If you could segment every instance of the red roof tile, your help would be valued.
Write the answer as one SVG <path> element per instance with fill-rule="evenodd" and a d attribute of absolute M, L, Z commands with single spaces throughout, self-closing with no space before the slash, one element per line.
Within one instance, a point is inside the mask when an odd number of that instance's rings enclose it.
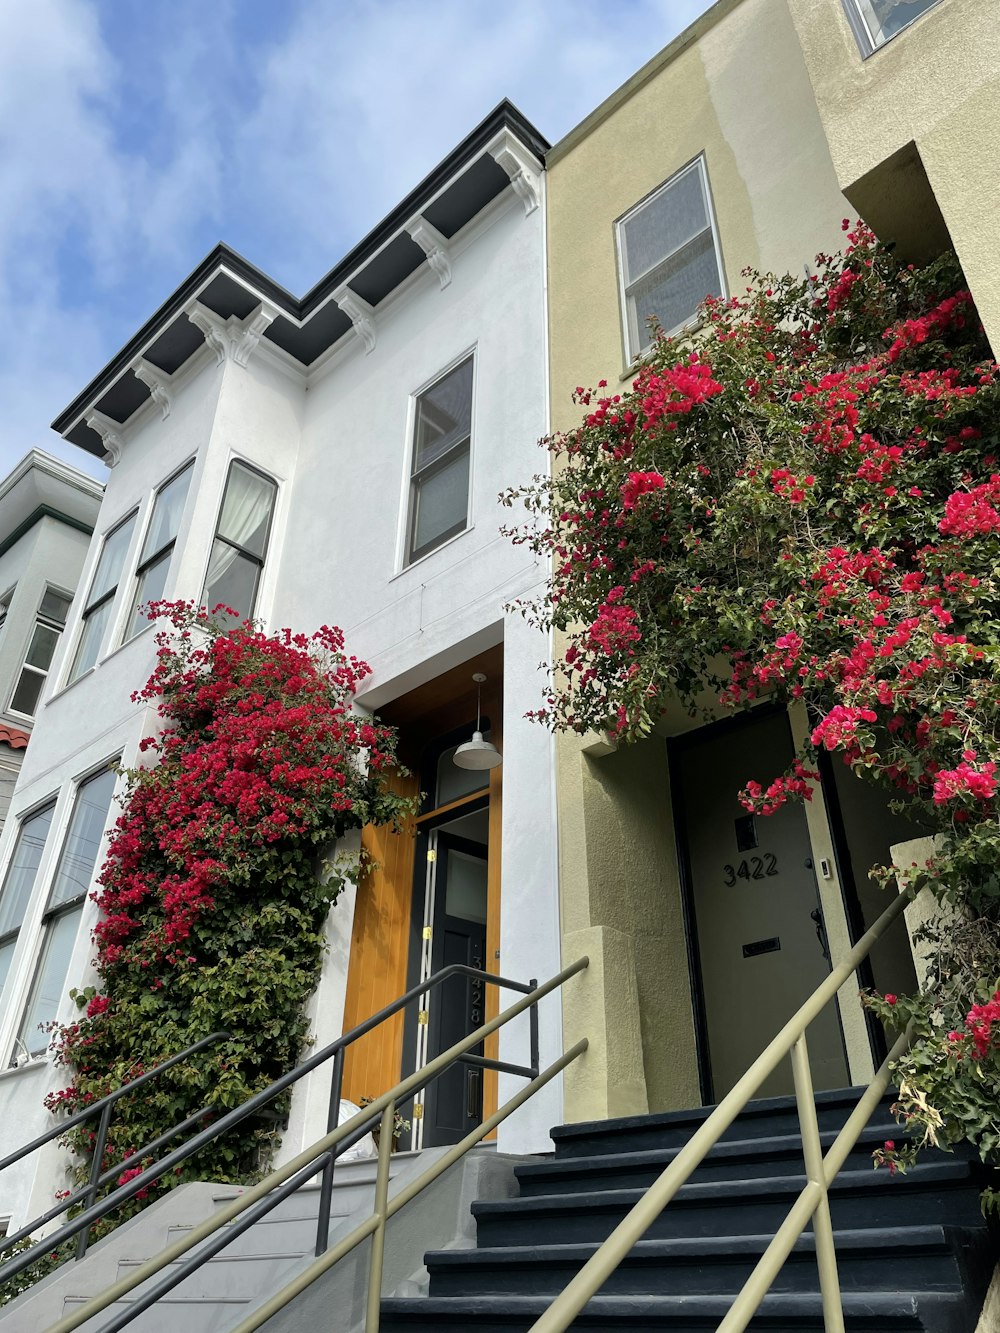
<path fill-rule="evenodd" d="M 0 743 L 6 744 L 14 749 L 23 749 L 27 747 L 30 738 L 30 734 L 22 730 L 9 726 L 0 724 Z"/>

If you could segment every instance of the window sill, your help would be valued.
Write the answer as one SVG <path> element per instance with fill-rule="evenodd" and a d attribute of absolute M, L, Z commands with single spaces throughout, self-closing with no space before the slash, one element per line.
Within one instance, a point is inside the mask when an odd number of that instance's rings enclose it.
<path fill-rule="evenodd" d="M 50 696 L 43 706 L 43 708 L 47 708 L 58 699 L 60 699 L 83 681 L 87 679 L 95 673 L 97 669 L 96 664 L 62 687 L 57 692 Z"/>
<path fill-rule="evenodd" d="M 33 1057 L 21 1064 L 0 1070 L 0 1081 L 22 1075 L 26 1072 L 50 1067 L 51 1062 L 46 1054 Z"/>
<path fill-rule="evenodd" d="M 403 567 L 387 581 L 391 583 L 403 577 L 433 558 L 475 530 L 476 525 L 472 523 L 467 527 L 446 540 L 429 552 Z"/>

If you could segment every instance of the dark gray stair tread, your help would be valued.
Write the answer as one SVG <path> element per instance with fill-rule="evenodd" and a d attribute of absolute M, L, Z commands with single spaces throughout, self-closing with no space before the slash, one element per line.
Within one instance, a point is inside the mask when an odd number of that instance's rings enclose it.
<path fill-rule="evenodd" d="M 528 1329 L 552 1303 L 547 1297 L 497 1297 L 393 1299 L 382 1300 L 382 1327 L 421 1326 L 428 1330 L 456 1326 L 488 1333 L 495 1329 Z M 592 1299 L 571 1326 L 609 1331 L 667 1329 L 682 1333 L 687 1330 L 715 1330 L 733 1302 L 729 1296 L 668 1296 L 596 1297 Z M 897 1330 L 954 1329 L 956 1333 L 960 1325 L 946 1320 L 952 1311 L 960 1318 L 962 1303 L 959 1297 L 934 1293 L 916 1302 L 909 1294 L 880 1293 L 846 1293 L 843 1298 L 846 1327 L 858 1333 L 889 1333 Z M 795 1333 L 824 1328 L 821 1303 L 819 1295 L 775 1293 L 766 1296 L 750 1328 L 770 1328 Z M 924 1320 L 924 1313 L 934 1318 L 933 1325 Z"/>
<path fill-rule="evenodd" d="M 602 1142 L 619 1141 L 619 1152 L 629 1152 L 628 1143 L 635 1138 L 672 1138 L 685 1143 L 711 1115 L 716 1106 L 696 1106 L 687 1110 L 664 1110 L 643 1116 L 625 1116 L 612 1120 L 585 1120 L 566 1125 L 556 1125 L 551 1131 L 557 1157 L 588 1156 Z M 797 1128 L 799 1121 L 795 1097 L 761 1097 L 749 1102 L 723 1134 L 723 1139 L 756 1137 L 756 1126 L 767 1126 L 769 1120 L 789 1121 L 789 1129 Z M 816 1093 L 816 1111 L 821 1130 L 843 1125 L 867 1089 L 863 1088 L 837 1088 Z M 872 1120 L 892 1118 L 887 1111 L 896 1094 L 887 1094 L 872 1113 Z"/>
<path fill-rule="evenodd" d="M 424 1256 L 428 1270 L 450 1267 L 474 1267 L 482 1261 L 500 1265 L 544 1264 L 549 1262 L 586 1261 L 599 1247 L 599 1242 L 589 1243 L 487 1247 L 472 1249 L 430 1251 Z M 743 1256 L 756 1257 L 763 1253 L 774 1237 L 770 1234 L 702 1237 L 689 1237 L 638 1242 L 625 1261 L 664 1262 L 696 1258 L 709 1260 Z M 880 1236 L 877 1248 L 879 1256 L 887 1258 L 912 1253 L 952 1253 L 947 1229 L 939 1224 L 890 1229 Z M 837 1254 L 855 1252 L 873 1253 L 872 1235 L 868 1229 L 851 1229 L 834 1232 Z M 812 1233 L 804 1233 L 796 1244 L 793 1254 L 814 1255 L 815 1241 Z"/>
<path fill-rule="evenodd" d="M 840 1171 L 830 1188 L 829 1195 L 885 1192 L 891 1186 L 895 1192 L 916 1191 L 927 1186 L 940 1185 L 953 1189 L 974 1184 L 973 1164 L 965 1159 L 918 1165 L 893 1177 L 871 1171 Z M 476 1217 L 569 1212 L 577 1214 L 586 1209 L 628 1209 L 646 1193 L 641 1189 L 607 1189 L 584 1193 L 540 1195 L 474 1202 L 471 1209 Z M 736 1207 L 797 1196 L 805 1184 L 803 1175 L 787 1175 L 747 1180 L 715 1181 L 684 1184 L 667 1207 L 690 1204 Z"/>
<path fill-rule="evenodd" d="M 640 1170 L 646 1167 L 663 1169 L 677 1157 L 682 1147 L 670 1147 L 588 1155 L 584 1157 L 550 1157 L 542 1162 L 522 1163 L 515 1168 L 515 1175 L 520 1182 L 584 1178 L 594 1175 Z M 702 1165 L 710 1166 L 725 1162 L 751 1162 L 773 1160 L 777 1157 L 797 1157 L 801 1162 L 803 1150 L 800 1137 L 796 1134 L 719 1141 L 712 1149 Z M 902 1132 L 894 1121 L 868 1125 L 859 1138 L 855 1151 L 868 1152 L 882 1144 L 887 1137 L 894 1137 L 898 1142 Z M 828 1130 L 821 1133 L 822 1147 L 827 1150 L 833 1143 L 839 1131 Z"/>

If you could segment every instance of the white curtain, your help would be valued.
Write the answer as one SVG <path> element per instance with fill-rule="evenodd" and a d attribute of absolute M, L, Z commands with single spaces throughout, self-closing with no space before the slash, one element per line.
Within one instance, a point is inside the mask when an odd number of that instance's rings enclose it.
<path fill-rule="evenodd" d="M 258 555 L 263 556 L 263 535 L 269 515 L 273 496 L 273 486 L 262 478 L 237 465 L 230 470 L 223 502 L 218 531 L 220 536 Z M 214 586 L 227 572 L 239 554 L 235 547 L 221 542 L 215 542 L 206 579 L 206 589 Z M 252 540 L 258 532 L 262 535 L 257 541 Z"/>

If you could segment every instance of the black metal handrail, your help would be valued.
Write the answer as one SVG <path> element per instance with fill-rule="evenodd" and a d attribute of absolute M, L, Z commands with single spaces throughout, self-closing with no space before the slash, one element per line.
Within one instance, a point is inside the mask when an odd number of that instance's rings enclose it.
<path fill-rule="evenodd" d="M 106 1144 L 112 1108 L 120 1099 L 207 1047 L 230 1037 L 230 1032 L 219 1031 L 197 1041 L 163 1062 L 126 1083 L 29 1142 L 0 1161 L 0 1171 L 22 1160 L 31 1153 L 99 1114 L 100 1118 L 94 1146 L 90 1177 L 86 1186 L 64 1198 L 47 1211 L 16 1232 L 5 1235 L 0 1242 L 1 1254 L 82 1200 L 92 1205 L 101 1186 L 193 1126 L 209 1111 L 207 1107 L 176 1125 L 107 1171 L 101 1173 L 101 1164 Z M 82 1258 L 88 1247 L 90 1224 L 80 1230 L 76 1258 Z"/>
<path fill-rule="evenodd" d="M 334 1062 L 327 1129 L 336 1127 L 343 1076 L 343 1054 L 348 1046 L 454 975 L 467 975 L 497 987 L 530 995 L 537 987 L 537 981 L 521 982 L 487 973 L 465 964 L 451 964 L 417 985 L 277 1079 L 266 1088 L 203 1129 L 98 1202 L 93 1202 L 99 1184 L 87 1185 L 93 1200 L 78 1216 L 44 1238 L 46 1255 L 74 1236 L 89 1235 L 90 1226 L 198 1152 L 203 1147 L 249 1117 L 304 1076 L 332 1058 Z M 317 1255 L 327 1247 L 334 1161 L 350 1145 L 343 1143 L 332 1150 L 326 1163 L 313 1169 L 311 1175 L 323 1170 L 317 1231 Z M 538 1073 L 539 1051 L 537 1009 L 533 1004 L 529 1010 L 531 1066 L 519 1066 L 467 1056 L 459 1057 L 478 1066 L 535 1078 Z M 28 1250 L 0 1265 L 0 1284 L 27 1268 L 41 1256 Z M 18 1154 L 58 1136 L 87 1116 L 80 1113 Z M 144 1149 L 143 1155 L 177 1135 L 181 1127 L 177 1127 Z M 159 1071 L 151 1071 L 116 1093 L 122 1095 Z M 189 1127 L 205 1114 L 203 1110 L 183 1123 Z M 366 1120 L 364 1129 L 350 1140 L 357 1141 L 369 1127 Z M 119 1164 L 114 1171 L 120 1174 L 125 1164 Z M 6 1238 L 4 1246 L 15 1243 L 13 1238 Z M 90 1116 L 99 1103 L 85 1113 Z M 44 1223 L 37 1219 L 32 1229 Z M 173 1064 L 184 1056 L 172 1057 Z"/>

